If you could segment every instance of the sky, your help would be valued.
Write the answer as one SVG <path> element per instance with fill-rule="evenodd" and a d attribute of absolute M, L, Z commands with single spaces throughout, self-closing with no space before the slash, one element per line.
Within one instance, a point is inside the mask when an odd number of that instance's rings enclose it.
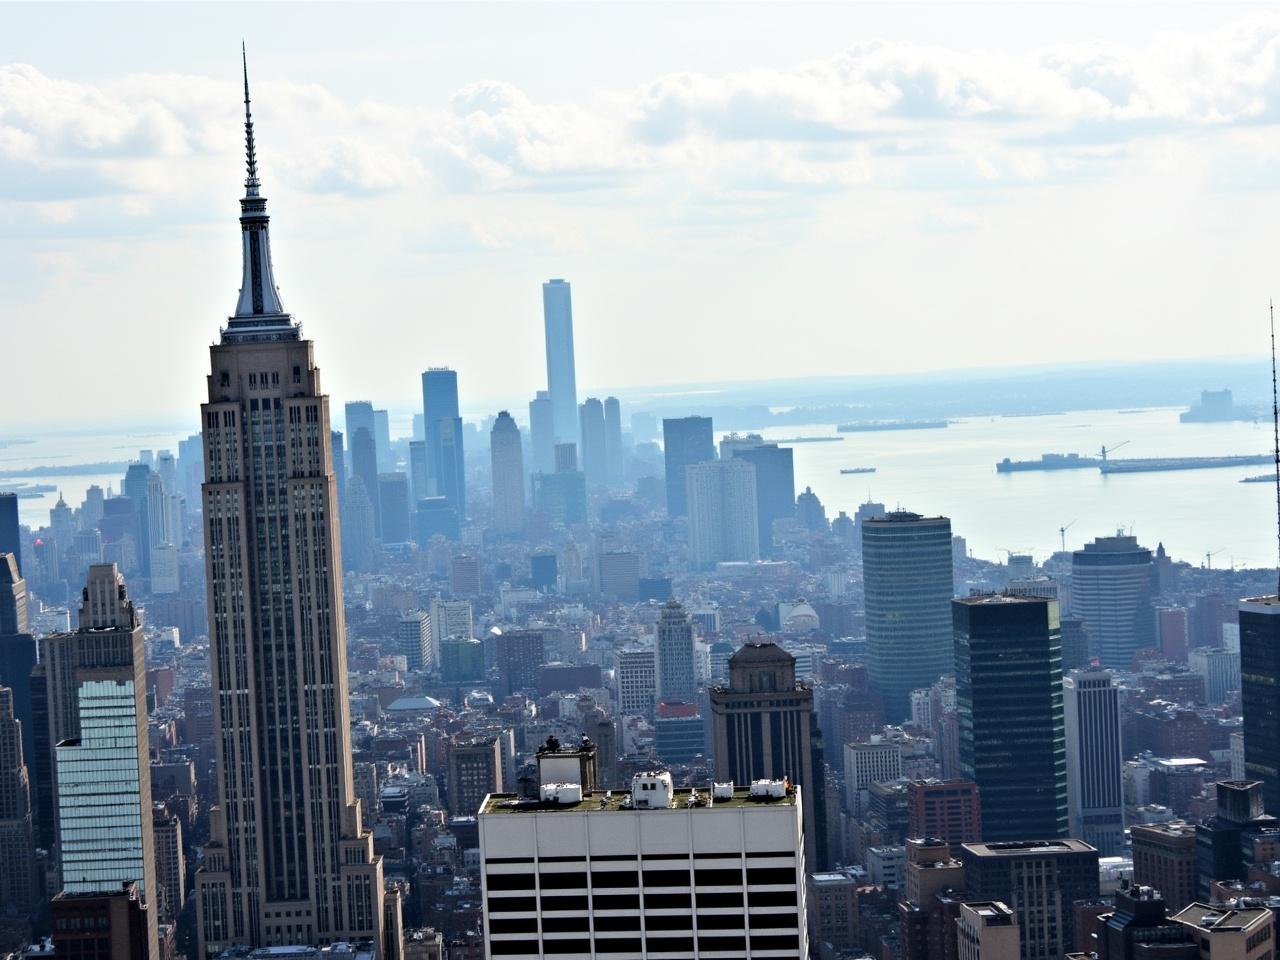
<path fill-rule="evenodd" d="M 419 372 L 432 365 L 457 368 L 466 416 L 515 410 L 545 384 L 540 283 L 551 276 L 572 281 L 580 396 L 641 385 L 1080 362 L 1256 354 L 1265 347 L 1267 298 L 1278 293 L 1275 233 L 1280 200 L 1280 4 L 853 4 L 40 4 L 0 3 L 0 383 L 0 436 L 99 422 L 195 423 L 212 343 L 234 307 L 240 278 L 238 208 L 244 174 L 240 42 L 247 44 L 259 161 L 282 300 L 315 344 L 324 386 L 337 404 L 356 398 L 407 411 L 420 403 Z"/>

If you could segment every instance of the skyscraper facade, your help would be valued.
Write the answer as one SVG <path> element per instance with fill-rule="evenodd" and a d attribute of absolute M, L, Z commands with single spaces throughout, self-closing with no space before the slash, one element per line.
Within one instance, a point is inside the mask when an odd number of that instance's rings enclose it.
<path fill-rule="evenodd" d="M 133 503 L 135 511 L 135 526 L 132 532 L 136 549 L 137 567 L 143 578 L 149 578 L 152 540 L 151 533 L 152 512 L 150 508 L 151 470 L 145 463 L 137 462 L 128 466 L 122 485 L 123 492 Z"/>
<path fill-rule="evenodd" d="M 504 410 L 499 413 L 490 432 L 491 471 L 494 511 L 494 527 L 499 533 L 511 535 L 523 532 L 525 506 L 523 452 L 520 430 L 508 411 Z"/>
<path fill-rule="evenodd" d="M 1280 597 L 1270 596 L 1242 600 L 1239 605 L 1241 677 L 1245 771 L 1246 778 L 1263 782 L 1264 810 L 1280 816 Z"/>
<path fill-rule="evenodd" d="M 14 690 L 0 684 L 0 902 L 20 918 L 33 912 L 42 893 L 37 884 L 35 842 L 29 771 L 25 762 L 21 725 L 14 711 Z"/>
<path fill-rule="evenodd" d="M 765 555 L 771 552 L 773 544 L 773 521 L 794 516 L 796 500 L 792 449 L 774 444 L 759 443 L 746 446 L 737 446 L 732 449 L 731 456 L 752 463 L 756 472 L 757 510 L 760 552 Z"/>
<path fill-rule="evenodd" d="M 0 553 L 11 553 L 14 557 L 20 573 L 22 569 L 21 541 L 19 526 L 18 498 L 16 493 L 0 493 Z"/>
<path fill-rule="evenodd" d="M 624 466 L 623 433 L 622 433 L 620 403 L 616 397 L 607 397 L 604 402 L 606 474 L 606 480 L 611 485 L 617 485 L 622 481 Z"/>
<path fill-rule="evenodd" d="M 1154 571 L 1151 551 L 1139 546 L 1134 536 L 1100 537 L 1072 554 L 1072 613 L 1086 622 L 1093 653 L 1103 667 L 1126 670 L 1132 668 L 1134 654 L 1140 649 L 1156 646 L 1155 612 L 1152 600 Z"/>
<path fill-rule="evenodd" d="M 379 513 L 382 525 L 381 539 L 386 544 L 397 544 L 412 540 L 409 482 L 407 476 L 402 473 L 382 473 L 378 479 L 378 491 Z"/>
<path fill-rule="evenodd" d="M 826 862 L 826 821 L 825 778 L 821 738 L 817 725 L 812 688 L 796 681 L 794 656 L 773 643 L 746 643 L 729 660 L 729 685 L 712 687 L 709 694 L 712 717 L 712 745 L 716 780 L 747 784 L 756 779 L 787 778 L 802 788 L 806 858 L 812 868 L 823 868 Z"/>
<path fill-rule="evenodd" d="M 754 561 L 760 559 L 756 473 L 754 465 L 747 461 L 736 459 L 714 460 L 686 466 L 687 501 L 689 517 L 689 560 L 692 565 L 704 567 L 727 561 Z"/>
<path fill-rule="evenodd" d="M 537 391 L 535 398 L 529 404 L 530 440 L 530 449 L 533 473 L 552 473 L 555 469 L 555 441 L 554 409 L 548 391 Z"/>
<path fill-rule="evenodd" d="M 230 947 L 371 940 L 379 958 L 399 933 L 383 926 L 387 895 L 371 832 L 363 824 L 353 785 L 343 598 L 328 398 L 322 391 L 313 348 L 281 303 L 272 272 L 266 203 L 259 190 L 246 78 L 247 179 L 241 217 L 244 275 L 237 308 L 210 352 L 209 399 L 201 408 L 206 471 L 203 502 L 218 792 L 196 885 L 198 957 L 212 957 Z"/>
<path fill-rule="evenodd" d="M 140 617 L 128 595 L 123 577 L 113 563 L 90 567 L 74 633 L 53 634 L 42 639 L 50 740 L 53 747 L 54 791 L 63 893 L 68 894 L 113 894 L 125 883 L 134 882 L 146 908 L 147 938 L 153 956 L 158 956 L 156 882 L 151 810 L 150 762 L 143 633 Z"/>
<path fill-rule="evenodd" d="M 672 600 L 663 605 L 656 628 L 656 680 L 658 701 L 694 703 L 697 697 L 697 681 L 694 650 L 695 644 L 692 621 L 685 609 L 678 601 Z"/>
<path fill-rule="evenodd" d="M 462 424 L 459 412 L 459 397 L 456 371 L 448 368 L 432 368 L 422 373 L 422 388 L 429 475 L 434 485 L 432 494 L 442 496 L 458 511 L 460 517 L 465 517 L 465 468 L 463 450 Z"/>
<path fill-rule="evenodd" d="M 1121 747 L 1119 693 L 1108 670 L 1081 670 L 1065 675 L 1063 683 L 1070 835 L 1091 844 L 1105 857 L 1122 855 L 1125 847 L 1122 769 L 1124 756 Z"/>
<path fill-rule="evenodd" d="M 987 594 L 953 600 L 960 768 L 963 776 L 977 783 L 981 799 L 982 835 L 987 842 L 1068 837 L 1067 774 L 1058 601 L 1024 596 Z"/>
<path fill-rule="evenodd" d="M 542 284 L 548 394 L 551 401 L 555 442 L 578 443 L 578 406 L 576 388 L 573 323 L 570 284 L 564 279 L 552 279 Z"/>
<path fill-rule="evenodd" d="M 605 486 L 607 475 L 606 428 L 603 403 L 597 398 L 589 397 L 580 406 L 580 429 L 582 461 L 582 467 L 588 486 L 593 489 Z"/>
<path fill-rule="evenodd" d="M 668 418 L 663 420 L 663 438 L 667 503 L 668 514 L 673 517 L 688 515 L 686 476 L 686 469 L 690 465 L 715 459 L 712 418 L 691 416 L 683 418 Z"/>
<path fill-rule="evenodd" d="M 910 690 L 927 687 L 952 670 L 953 627 L 950 601 L 953 596 L 952 544 L 950 519 L 943 517 L 926 518 L 906 511 L 893 511 L 882 517 L 869 517 L 862 523 L 862 539 L 867 641 L 870 680 L 885 699 L 885 719 L 895 723 L 908 715 Z"/>
<path fill-rule="evenodd" d="M 36 744 L 36 726 L 33 720 L 32 689 L 30 678 L 37 661 L 37 643 L 29 631 L 28 610 L 28 595 L 25 579 L 19 575 L 16 558 L 13 554 L 0 552 L 0 685 L 11 687 L 15 717 L 21 724 L 24 755 L 32 766 L 37 755 Z M 35 772 L 31 771 L 33 781 Z"/>

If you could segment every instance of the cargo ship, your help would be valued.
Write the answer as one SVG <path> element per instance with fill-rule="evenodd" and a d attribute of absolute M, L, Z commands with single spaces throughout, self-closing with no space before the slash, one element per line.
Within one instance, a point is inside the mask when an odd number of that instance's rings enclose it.
<path fill-rule="evenodd" d="M 839 471 L 843 475 L 876 473 L 876 467 L 856 467 L 854 468 L 843 468 Z"/>
<path fill-rule="evenodd" d="M 860 421 L 837 425 L 836 430 L 841 433 L 929 429 L 947 428 L 949 421 L 945 420 L 879 420 L 877 421 Z"/>
<path fill-rule="evenodd" d="M 1239 482 L 1244 483 L 1260 483 L 1264 482 L 1269 483 L 1274 482 L 1277 477 L 1273 474 L 1265 474 L 1261 475 L 1249 476 L 1241 479 Z"/>
<path fill-rule="evenodd" d="M 1103 474 L 1172 471 L 1247 466 L 1275 463 L 1273 454 L 1268 454 L 1207 457 L 1181 457 L 1134 459 L 1108 460 L 1100 464 L 1100 469 Z"/>
<path fill-rule="evenodd" d="M 995 465 L 998 473 L 1077 469 L 1101 466 L 1103 462 L 1100 458 L 1082 456 L 1076 453 L 1063 454 L 1055 453 L 1045 453 L 1038 460 L 1014 461 L 1007 457 Z"/>

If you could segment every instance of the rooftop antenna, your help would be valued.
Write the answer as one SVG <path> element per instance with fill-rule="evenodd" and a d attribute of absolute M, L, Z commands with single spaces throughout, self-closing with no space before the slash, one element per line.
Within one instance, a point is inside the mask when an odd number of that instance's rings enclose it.
<path fill-rule="evenodd" d="M 1271 360 L 1273 387 L 1273 456 L 1275 467 L 1276 500 L 1277 506 L 1277 537 L 1278 559 L 1280 559 L 1280 395 L 1277 390 L 1277 375 L 1274 306 L 1273 300 L 1269 300 L 1270 335 L 1271 341 Z M 1277 565 L 1277 596 L 1280 596 L 1280 563 Z"/>

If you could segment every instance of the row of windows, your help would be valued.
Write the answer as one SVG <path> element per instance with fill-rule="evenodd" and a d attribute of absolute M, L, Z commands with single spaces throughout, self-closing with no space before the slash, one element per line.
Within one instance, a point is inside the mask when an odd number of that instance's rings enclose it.
<path fill-rule="evenodd" d="M 642 929 L 642 917 L 637 912 L 626 915 L 595 915 L 593 924 L 589 916 L 543 917 L 541 923 L 542 933 L 587 932 L 594 927 L 595 933 L 638 932 Z M 491 934 L 510 934 L 537 933 L 539 929 L 538 917 L 491 917 L 489 927 Z M 692 930 L 693 914 L 651 915 L 644 918 L 643 928 L 648 931 Z M 727 914 L 697 914 L 697 926 L 700 931 L 741 929 L 747 921 L 740 912 Z M 751 925 L 759 929 L 795 928 L 795 917 L 788 914 L 765 914 L 756 916 Z"/>
<path fill-rule="evenodd" d="M 640 910 L 640 898 L 637 894 L 607 895 L 596 894 L 589 898 L 585 895 L 575 896 L 541 896 L 542 911 L 564 911 L 585 912 L 589 910 Z M 748 891 L 746 905 L 750 908 L 779 907 L 795 907 L 797 903 L 796 890 L 778 891 Z M 692 909 L 695 896 L 688 893 L 645 893 L 644 904 L 646 909 Z M 489 900 L 489 914 L 533 912 L 538 909 L 538 897 L 494 897 Z M 697 892 L 696 904 L 699 909 L 714 908 L 743 909 L 742 892 Z"/>
<path fill-rule="evenodd" d="M 489 874 L 487 879 L 489 891 L 533 890 L 540 877 L 540 889 L 586 889 L 588 875 L 584 872 L 556 872 L 537 874 L 531 872 L 518 874 Z M 590 880 L 593 889 L 637 888 L 641 881 L 641 873 L 629 871 L 591 871 Z M 743 873 L 738 869 L 697 868 L 693 872 L 694 886 L 741 886 Z M 687 869 L 677 870 L 661 870 L 647 869 L 642 872 L 645 887 L 690 887 L 690 873 Z M 794 868 L 761 868 L 747 868 L 747 881 L 748 885 L 795 884 L 796 876 Z"/>
<path fill-rule="evenodd" d="M 596 954 L 623 954 L 635 957 L 641 956 L 644 948 L 651 952 L 676 952 L 691 954 L 694 949 L 694 937 L 646 937 L 643 941 L 639 938 L 597 939 L 592 945 Z M 491 955 L 538 955 L 543 949 L 552 947 L 556 942 L 550 941 L 541 946 L 536 939 L 493 941 L 489 945 Z M 699 936 L 697 940 L 697 950 L 707 952 L 713 951 L 746 953 L 748 938 L 740 936 Z M 781 950 L 799 950 L 799 935 L 767 935 L 750 937 L 750 946 L 752 951 Z"/>
<path fill-rule="evenodd" d="M 622 854 L 620 855 L 594 855 L 589 858 L 583 855 L 565 856 L 542 856 L 537 859 L 541 863 L 564 862 L 585 862 L 588 858 L 593 862 L 633 862 L 637 859 L 636 854 Z M 744 856 L 751 860 L 771 858 L 795 859 L 794 851 L 783 851 L 748 851 Z M 687 860 L 691 854 L 686 852 L 680 853 L 643 853 L 639 858 L 645 861 L 664 860 Z M 744 854 L 740 852 L 725 852 L 711 853 L 694 851 L 692 855 L 695 860 L 712 859 L 742 859 Z M 525 864 L 532 865 L 536 860 L 532 857 L 505 857 L 493 856 L 486 858 L 486 864 Z"/>

